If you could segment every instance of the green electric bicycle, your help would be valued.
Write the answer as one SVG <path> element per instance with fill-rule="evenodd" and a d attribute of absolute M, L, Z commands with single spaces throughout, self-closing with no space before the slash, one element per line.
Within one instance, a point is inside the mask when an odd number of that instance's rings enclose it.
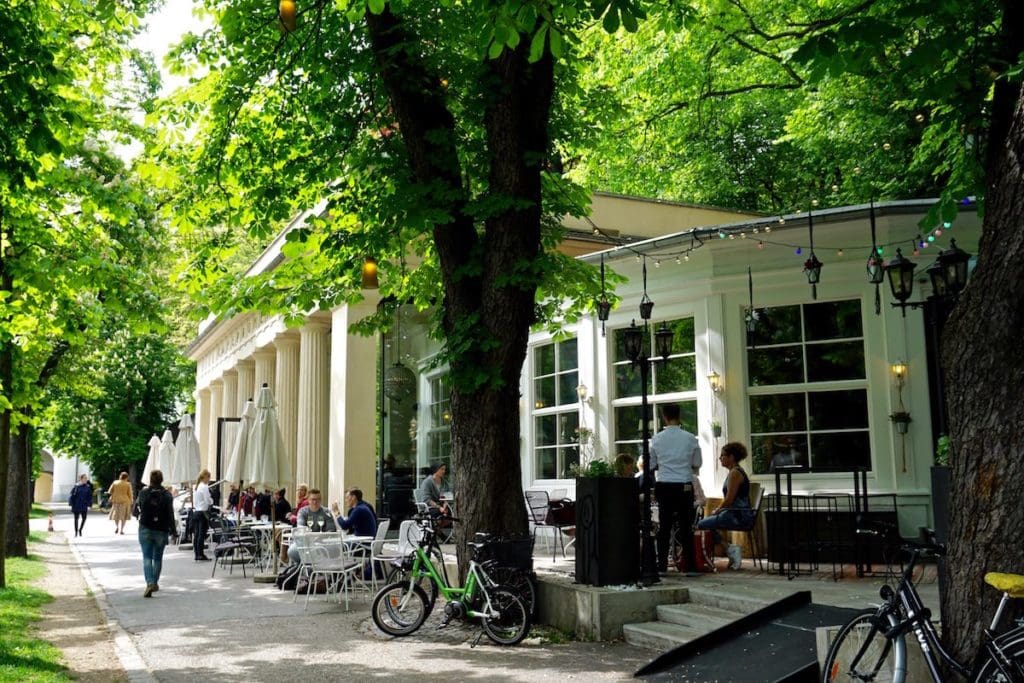
<path fill-rule="evenodd" d="M 478 562 L 478 558 L 487 548 L 488 542 L 468 544 L 474 552 L 464 586 L 451 586 L 442 565 L 438 567 L 440 554 L 437 546 L 436 519 L 421 516 L 417 521 L 421 531 L 421 537 L 411 555 L 403 560 L 403 578 L 382 588 L 373 599 L 371 612 L 375 625 L 391 636 L 407 636 L 417 631 L 431 614 L 434 604 L 435 590 L 445 598 L 444 617 L 439 627 L 444 627 L 454 619 L 466 620 L 478 619 L 482 626 L 482 632 L 498 645 L 515 645 L 525 637 L 530 627 L 530 613 L 514 588 L 497 583 L 488 572 L 494 561 Z M 428 595 L 423 584 L 429 584 L 432 595 Z"/>

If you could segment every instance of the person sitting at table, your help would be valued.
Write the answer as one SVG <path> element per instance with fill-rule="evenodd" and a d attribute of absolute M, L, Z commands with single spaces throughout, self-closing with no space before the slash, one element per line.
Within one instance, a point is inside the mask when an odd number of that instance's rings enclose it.
<path fill-rule="evenodd" d="M 696 525 L 699 530 L 715 530 L 716 542 L 722 542 L 718 530 L 724 530 L 748 528 L 753 523 L 755 512 L 751 507 L 749 478 L 739 463 L 747 457 L 747 448 L 740 442 L 729 442 L 722 447 L 719 458 L 722 467 L 729 471 L 723 489 L 723 500 L 721 505 Z M 729 569 L 738 569 L 740 565 L 739 547 L 730 546 L 727 553 L 730 559 Z"/>
<path fill-rule="evenodd" d="M 319 489 L 308 490 L 308 505 L 299 511 L 297 521 L 297 527 L 319 532 L 333 532 L 337 530 L 334 519 L 326 508 L 322 507 L 322 495 Z M 292 544 L 288 551 L 288 557 L 291 562 L 300 562 L 297 546 Z"/>
<path fill-rule="evenodd" d="M 243 514 L 251 516 L 253 513 L 253 508 L 255 500 L 255 490 L 253 486 L 248 486 L 240 497 L 240 503 Z"/>
<path fill-rule="evenodd" d="M 345 495 L 345 503 L 349 511 L 346 516 L 342 516 L 340 508 L 337 502 L 332 502 L 332 512 L 340 528 L 357 536 L 375 536 L 377 527 L 377 520 L 374 510 L 363 498 L 363 492 L 357 488 L 350 488 Z"/>
<path fill-rule="evenodd" d="M 299 511 L 309 504 L 308 497 L 309 490 L 307 485 L 300 483 L 297 487 L 296 505 L 287 516 L 287 520 L 291 525 L 296 525 Z"/>
<path fill-rule="evenodd" d="M 275 518 L 278 522 L 283 522 L 291 512 L 291 505 L 286 499 L 286 489 L 282 488 L 274 492 L 273 497 L 273 506 Z"/>
<path fill-rule="evenodd" d="M 614 466 L 617 477 L 635 477 L 637 473 L 636 464 L 634 457 L 627 453 L 620 453 L 615 459 Z"/>
<path fill-rule="evenodd" d="M 448 504 L 442 500 L 442 495 L 440 487 L 446 473 L 446 463 L 439 463 L 432 468 L 431 473 L 424 477 L 416 492 L 416 502 L 427 505 L 427 510 L 432 516 L 449 515 L 450 511 Z"/>
<path fill-rule="evenodd" d="M 265 489 L 263 492 L 256 494 L 253 506 L 253 516 L 257 519 L 262 520 L 265 516 L 269 521 L 271 512 L 272 498 L 270 491 Z"/>
<path fill-rule="evenodd" d="M 237 509 L 240 501 L 240 497 L 238 485 L 233 483 L 230 486 L 230 491 L 228 497 L 228 509 L 233 510 Z"/>

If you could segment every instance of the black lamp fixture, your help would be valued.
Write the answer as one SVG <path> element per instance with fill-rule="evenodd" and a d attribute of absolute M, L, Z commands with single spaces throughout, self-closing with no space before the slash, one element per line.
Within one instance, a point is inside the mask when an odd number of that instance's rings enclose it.
<path fill-rule="evenodd" d="M 814 252 L 813 231 L 813 219 L 812 210 L 809 208 L 808 213 L 810 252 L 808 259 L 804 262 L 804 271 L 807 277 L 808 282 L 812 288 L 812 299 L 816 301 L 816 287 L 820 280 L 820 275 L 823 264 L 819 261 Z"/>
<path fill-rule="evenodd" d="M 881 254 L 877 246 L 876 235 L 876 224 L 873 197 L 870 201 L 869 217 L 870 215 L 871 241 L 871 251 L 866 262 L 866 269 L 869 283 L 875 285 L 875 312 L 877 316 L 881 313 L 880 284 L 885 280 L 885 272 L 884 265 Z"/>
<path fill-rule="evenodd" d="M 949 248 L 941 252 L 936 260 L 926 270 L 931 281 L 933 293 L 926 301 L 908 301 L 913 292 L 914 271 L 917 265 L 904 257 L 899 248 L 894 258 L 885 267 L 893 297 L 897 300 L 892 306 L 901 308 L 905 318 L 907 308 L 915 309 L 926 305 L 934 300 L 958 296 L 965 286 L 967 279 L 967 268 L 971 255 L 956 246 L 955 240 L 951 240 Z"/>
<path fill-rule="evenodd" d="M 748 335 L 753 334 L 756 330 L 758 319 L 758 311 L 754 308 L 753 291 L 752 271 L 750 266 L 748 266 L 748 280 L 749 302 L 749 306 L 746 312 L 745 319 L 745 325 Z"/>
<path fill-rule="evenodd" d="M 596 305 L 597 314 L 601 324 L 601 329 L 602 337 L 606 335 L 605 324 L 609 317 L 611 308 L 611 304 L 608 300 L 606 292 L 605 277 L 605 267 L 604 256 L 602 253 L 601 258 L 600 272 L 601 276 L 601 296 Z"/>
<path fill-rule="evenodd" d="M 633 368 L 639 368 L 641 389 L 642 452 L 643 476 L 641 483 L 642 495 L 640 581 L 644 586 L 659 583 L 654 543 L 651 503 L 653 486 L 653 480 L 650 464 L 650 431 L 648 389 L 652 358 L 648 354 L 650 335 L 649 320 L 654 304 L 646 293 L 646 265 L 644 261 L 644 290 L 640 305 L 641 326 L 636 325 L 635 318 L 623 332 L 623 344 L 625 355 L 631 362 Z M 674 333 L 663 321 L 653 336 L 656 354 L 665 362 L 671 354 Z"/>

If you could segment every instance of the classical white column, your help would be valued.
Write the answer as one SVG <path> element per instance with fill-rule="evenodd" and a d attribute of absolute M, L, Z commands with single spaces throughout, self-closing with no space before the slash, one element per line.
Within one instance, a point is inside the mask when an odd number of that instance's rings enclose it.
<path fill-rule="evenodd" d="M 222 406 L 223 396 L 223 381 L 218 379 L 212 381 L 210 385 L 210 405 L 218 408 L 211 409 L 211 416 L 207 438 L 209 446 L 203 452 L 202 466 L 210 470 L 215 480 L 218 474 L 217 461 L 217 432 L 218 418 L 222 416 L 219 407 Z"/>
<path fill-rule="evenodd" d="M 311 487 L 326 490 L 328 485 L 328 443 L 329 387 L 328 332 L 331 326 L 318 320 L 310 320 L 300 330 L 299 373 L 297 412 L 297 457 L 296 480 L 307 484 Z"/>
<path fill-rule="evenodd" d="M 346 334 L 349 325 L 373 312 L 376 306 L 365 301 L 355 306 L 344 305 L 332 312 L 331 358 L 330 397 L 330 473 L 329 488 L 331 500 L 339 499 L 346 488 L 357 486 L 363 491 L 365 501 L 375 501 L 377 496 L 376 485 L 377 402 L 375 394 L 379 338 Z"/>
<path fill-rule="evenodd" d="M 212 409 L 211 405 L 210 388 L 204 388 L 196 391 L 196 435 L 199 442 L 200 456 L 201 462 L 207 462 L 209 459 L 208 453 L 211 447 L 210 430 L 210 424 Z"/>
<path fill-rule="evenodd" d="M 286 456 L 291 459 L 291 472 L 295 475 L 297 471 L 297 432 L 299 369 L 299 335 L 293 332 L 280 335 L 275 339 L 274 344 L 277 350 L 275 364 L 276 391 L 275 396 L 278 407 L 278 419 L 285 447 Z M 300 480 L 287 483 L 288 493 L 292 493 L 294 486 Z"/>
<path fill-rule="evenodd" d="M 275 396 L 277 395 L 275 380 L 275 357 L 277 352 L 272 348 L 258 350 L 254 353 L 255 365 L 255 373 L 254 388 L 257 393 L 265 382 Z"/>
<path fill-rule="evenodd" d="M 240 416 L 247 400 L 256 398 L 255 373 L 254 362 L 251 358 L 237 361 L 235 368 L 238 374 L 238 399 L 236 409 L 232 416 Z"/>
<path fill-rule="evenodd" d="M 224 372 L 222 376 L 223 386 L 223 393 L 220 413 L 220 417 L 238 417 L 238 374 L 236 370 L 232 369 Z"/>

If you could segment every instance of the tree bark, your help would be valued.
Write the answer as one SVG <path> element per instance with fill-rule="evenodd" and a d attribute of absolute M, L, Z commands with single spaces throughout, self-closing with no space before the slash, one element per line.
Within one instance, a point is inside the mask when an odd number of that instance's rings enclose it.
<path fill-rule="evenodd" d="M 527 516 L 522 492 L 519 423 L 519 379 L 526 353 L 529 330 L 534 318 L 536 279 L 532 271 L 541 253 L 541 169 L 548 145 L 548 125 L 554 81 L 550 55 L 535 64 L 528 64 L 529 36 L 524 36 L 516 50 L 506 50 L 496 59 L 488 60 L 483 76 L 488 98 L 485 122 L 490 158 L 488 196 L 508 200 L 509 208 L 487 218 L 482 233 L 464 209 L 469 192 L 463 184 L 454 118 L 446 105 L 446 92 L 439 74 L 430 73 L 416 56 L 426 49 L 407 33 L 401 19 L 387 10 L 380 15 L 366 14 L 371 43 L 417 182 L 433 188 L 451 221 L 433 226 L 433 236 L 441 266 L 444 296 L 442 323 L 449 349 L 461 349 L 452 355 L 452 461 L 457 514 L 462 521 L 456 535 L 461 566 L 466 566 L 466 543 L 477 530 L 515 537 L 527 532 Z"/>
<path fill-rule="evenodd" d="M 1019 487 L 1024 474 L 1024 431 L 1024 402 L 1020 398 L 1020 381 L 1024 376 L 1024 358 L 1018 350 L 1024 323 L 1024 278 L 1020 264 L 1024 258 L 1024 232 L 1019 225 L 1024 212 L 1024 101 L 1019 84 L 1003 78 L 995 86 L 987 167 L 986 208 L 976 268 L 947 324 L 941 350 L 950 420 L 952 483 L 951 530 L 948 561 L 950 579 L 942 597 L 949 609 L 944 634 L 958 658 L 969 662 L 1001 596 L 982 581 L 985 572 L 1019 572 L 1024 563 L 1024 512 Z M 1024 12 L 1017 2 L 1004 2 L 1001 54 L 1013 64 L 1024 47 Z M 1013 601 L 1003 624 L 1024 613 L 1020 601 Z"/>
<path fill-rule="evenodd" d="M 5 519 L 6 530 L 5 553 L 7 557 L 27 557 L 27 539 L 29 531 L 28 519 L 30 506 L 30 489 L 31 453 L 30 444 L 32 428 L 29 424 L 22 423 L 11 437 L 7 481 L 8 492 Z"/>

